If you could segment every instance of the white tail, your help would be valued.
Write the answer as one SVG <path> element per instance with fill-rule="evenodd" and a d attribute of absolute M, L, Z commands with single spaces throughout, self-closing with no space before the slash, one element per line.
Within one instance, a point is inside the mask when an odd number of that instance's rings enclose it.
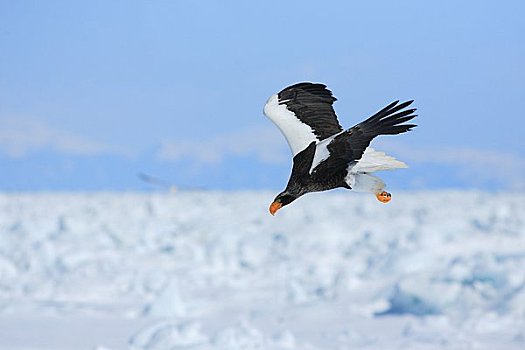
<path fill-rule="evenodd" d="M 362 158 L 355 164 L 348 169 L 350 173 L 356 174 L 361 173 L 369 173 L 384 170 L 389 170 L 408 167 L 404 162 L 397 160 L 393 157 L 387 155 L 383 152 L 379 152 L 368 146 L 363 154 Z"/>
<path fill-rule="evenodd" d="M 383 180 L 376 176 L 369 174 L 370 173 L 383 170 L 390 170 L 400 168 L 407 168 L 407 164 L 387 155 L 383 152 L 379 152 L 370 147 L 368 147 L 363 154 L 362 158 L 355 164 L 349 166 L 348 170 L 348 174 L 345 179 L 347 183 L 354 191 L 361 192 L 370 192 L 376 194 L 382 192 L 386 186 Z"/>

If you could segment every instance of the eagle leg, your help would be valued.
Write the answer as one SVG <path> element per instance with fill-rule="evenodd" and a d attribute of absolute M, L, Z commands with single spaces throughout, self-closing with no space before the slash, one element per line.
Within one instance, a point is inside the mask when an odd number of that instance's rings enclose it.
<path fill-rule="evenodd" d="M 376 197 L 380 202 L 384 203 L 388 203 L 391 199 L 391 194 L 385 191 L 381 191 L 383 192 L 376 193 Z"/>

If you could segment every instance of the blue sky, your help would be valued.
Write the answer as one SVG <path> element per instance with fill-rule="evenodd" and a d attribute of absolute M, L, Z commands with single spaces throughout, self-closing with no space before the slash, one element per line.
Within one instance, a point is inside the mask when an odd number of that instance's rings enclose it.
<path fill-rule="evenodd" d="M 417 189 L 454 187 L 458 188 L 525 189 L 525 141 L 521 135 L 525 127 L 525 117 L 522 105 L 525 100 L 525 26 L 523 1 L 361 2 L 337 1 L 220 1 L 0 1 L 0 190 L 115 190 L 151 188 L 136 176 L 142 172 L 183 188 L 281 188 L 287 183 L 291 162 L 286 142 L 275 127 L 262 114 L 262 107 L 268 96 L 297 81 L 325 82 L 339 99 L 335 106 L 342 126 L 350 127 L 393 100 L 414 99 L 419 110 L 418 127 L 409 134 L 375 139 L 374 148 L 386 151 L 410 164 L 410 169 L 383 174 L 391 188 Z"/>

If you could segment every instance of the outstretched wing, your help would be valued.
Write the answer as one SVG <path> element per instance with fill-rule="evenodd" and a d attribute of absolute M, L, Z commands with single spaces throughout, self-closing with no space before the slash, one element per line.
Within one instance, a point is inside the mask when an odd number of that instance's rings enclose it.
<path fill-rule="evenodd" d="M 394 135 L 406 132 L 417 126 L 414 124 L 402 124 L 411 120 L 417 116 L 415 113 L 416 109 L 405 109 L 413 103 L 413 99 L 399 104 L 399 100 L 393 102 L 364 121 L 352 127 L 345 132 L 349 137 L 346 140 L 351 151 L 349 155 L 354 160 L 360 159 L 374 137 L 381 135 Z"/>
<path fill-rule="evenodd" d="M 333 102 L 337 100 L 327 88 L 322 84 L 317 84 L 306 82 L 287 87 L 277 94 L 271 96 L 264 107 L 264 114 L 275 123 L 285 137 L 289 145 L 294 156 L 310 145 L 312 141 L 318 142 L 327 138 L 343 130 L 337 119 L 335 112 L 332 106 Z"/>
<path fill-rule="evenodd" d="M 371 117 L 347 130 L 323 142 L 318 144 L 310 170 L 310 173 L 318 172 L 325 176 L 339 170 L 347 167 L 349 163 L 360 161 L 373 138 L 380 135 L 393 135 L 403 133 L 409 131 L 417 125 L 413 124 L 403 124 L 418 116 L 414 114 L 417 109 L 405 109 L 414 101 L 409 101 L 399 104 L 399 101 L 395 101 L 376 113 Z"/>

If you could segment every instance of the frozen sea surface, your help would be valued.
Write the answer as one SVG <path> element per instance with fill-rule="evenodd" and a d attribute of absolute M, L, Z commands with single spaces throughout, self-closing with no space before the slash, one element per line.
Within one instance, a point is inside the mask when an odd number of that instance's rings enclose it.
<path fill-rule="evenodd" d="M 272 217 L 266 208 L 276 194 L 267 192 L 182 192 L 173 194 L 100 193 L 88 194 L 0 194 L 0 349 L 192 349 L 196 350 L 249 349 L 525 349 L 525 195 L 472 192 L 437 192 L 395 193 L 392 202 L 385 206 L 372 197 L 343 192 L 307 195 Z"/>

